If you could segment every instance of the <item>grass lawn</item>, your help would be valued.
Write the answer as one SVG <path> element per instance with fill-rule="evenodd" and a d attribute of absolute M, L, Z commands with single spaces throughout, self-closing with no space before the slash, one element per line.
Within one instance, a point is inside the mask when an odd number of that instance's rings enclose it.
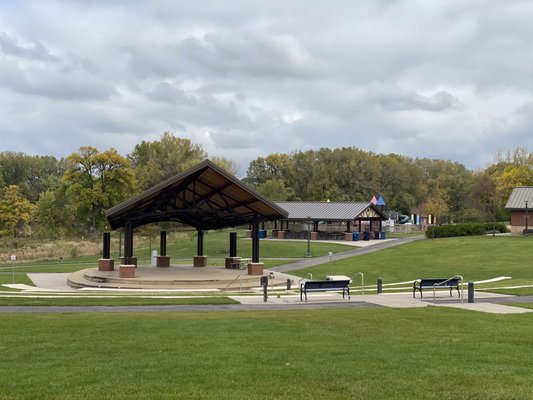
<path fill-rule="evenodd" d="M 54 297 L 41 297 L 37 298 L 33 297 L 0 297 L 0 306 L 127 306 L 150 305 L 210 305 L 233 304 L 239 303 L 227 297 L 221 296 L 200 297 L 199 295 L 189 298 L 170 298 L 161 296 L 160 298 L 132 297 L 123 296 L 98 298 L 94 298 L 86 296 L 82 297 Z"/>
<path fill-rule="evenodd" d="M 328 399 L 531 399 L 533 391 L 533 335 L 533 318 L 529 315 L 494 315 L 451 309 L 430 307 L 425 309 L 344 309 L 247 312 L 11 314 L 3 314 L 0 326 L 0 391 L 2 399 Z"/>
<path fill-rule="evenodd" d="M 384 283 L 400 282 L 422 278 L 441 277 L 450 277 L 457 274 L 464 277 L 465 282 L 483 280 L 503 276 L 509 276 L 513 279 L 478 286 L 483 288 L 533 284 L 533 238 L 515 237 L 483 237 L 472 237 L 445 238 L 432 240 L 423 240 L 374 253 L 337 261 L 331 265 L 327 264 L 293 272 L 302 277 L 309 273 L 313 274 L 314 279 L 320 279 L 331 274 L 353 276 L 360 272 L 364 272 L 366 284 L 375 284 L 378 277 L 382 277 Z M 512 294 L 532 294 L 532 289 L 512 291 Z"/>

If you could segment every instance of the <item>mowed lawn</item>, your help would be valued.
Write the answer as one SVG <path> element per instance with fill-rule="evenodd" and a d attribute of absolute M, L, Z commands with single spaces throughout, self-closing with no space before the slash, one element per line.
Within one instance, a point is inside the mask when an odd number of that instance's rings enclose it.
<path fill-rule="evenodd" d="M 430 307 L 423 309 L 311 309 L 291 311 L 153 313 L 2 314 L 0 328 L 0 398 L 5 399 L 335 399 L 531 399 L 533 395 L 533 315 L 495 315 L 452 309 Z"/>
<path fill-rule="evenodd" d="M 507 276 L 513 279 L 477 286 L 486 288 L 519 285 L 533 285 L 533 238 L 515 237 L 501 237 L 483 236 L 481 237 L 467 237 L 428 239 L 388 249 L 374 253 L 337 261 L 306 269 L 295 271 L 294 274 L 304 277 L 311 272 L 314 279 L 321 279 L 327 275 L 342 275 L 353 276 L 363 271 L 366 283 L 375 285 L 378 277 L 382 277 L 384 283 L 402 282 L 422 278 L 463 276 L 465 282 L 490 279 L 502 276 Z M 533 294 L 533 289 L 522 289 L 519 294 Z"/>

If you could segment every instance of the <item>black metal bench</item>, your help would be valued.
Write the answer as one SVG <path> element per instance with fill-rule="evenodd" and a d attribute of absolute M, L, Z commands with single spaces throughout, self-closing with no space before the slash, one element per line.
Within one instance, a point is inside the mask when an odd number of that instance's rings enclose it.
<path fill-rule="evenodd" d="M 325 280 L 323 281 L 306 281 L 300 285 L 300 300 L 303 301 L 303 295 L 305 295 L 305 301 L 307 301 L 307 292 L 335 291 L 342 291 L 344 300 L 346 294 L 350 300 L 350 290 L 349 288 L 350 280 Z"/>
<path fill-rule="evenodd" d="M 420 293 L 421 298 L 423 298 L 422 289 L 427 289 L 450 288 L 450 295 L 452 298 L 452 289 L 456 289 L 458 293 L 459 297 L 461 297 L 459 289 L 460 278 L 425 278 L 413 282 L 413 297 L 416 298 L 415 292 L 417 289 Z"/>

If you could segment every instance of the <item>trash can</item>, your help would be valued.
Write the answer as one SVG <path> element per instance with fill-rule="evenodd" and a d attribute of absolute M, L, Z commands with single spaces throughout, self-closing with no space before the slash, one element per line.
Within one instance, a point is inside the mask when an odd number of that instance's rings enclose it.
<path fill-rule="evenodd" d="M 353 235 L 353 241 L 358 241 L 359 239 L 359 232 L 354 232 Z"/>
<path fill-rule="evenodd" d="M 363 240 L 366 241 L 370 240 L 370 232 L 366 231 L 364 231 L 363 234 Z"/>
<path fill-rule="evenodd" d="M 258 233 L 259 238 L 266 238 L 266 230 L 259 230 Z"/>
<path fill-rule="evenodd" d="M 375 231 L 374 234 L 374 239 L 377 240 L 378 240 L 380 236 L 379 237 L 380 232 L 379 231 Z"/>
<path fill-rule="evenodd" d="M 381 231 L 381 239 L 386 239 L 386 232 L 385 231 Z"/>

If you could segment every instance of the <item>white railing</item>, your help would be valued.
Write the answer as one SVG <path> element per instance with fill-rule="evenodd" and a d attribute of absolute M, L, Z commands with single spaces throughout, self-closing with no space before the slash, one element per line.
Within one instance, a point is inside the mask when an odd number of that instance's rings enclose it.
<path fill-rule="evenodd" d="M 355 276 L 350 279 L 354 281 L 355 281 L 355 278 L 360 275 L 361 277 L 361 289 L 363 296 L 364 294 L 364 274 L 361 272 L 360 272 L 355 275 Z"/>

